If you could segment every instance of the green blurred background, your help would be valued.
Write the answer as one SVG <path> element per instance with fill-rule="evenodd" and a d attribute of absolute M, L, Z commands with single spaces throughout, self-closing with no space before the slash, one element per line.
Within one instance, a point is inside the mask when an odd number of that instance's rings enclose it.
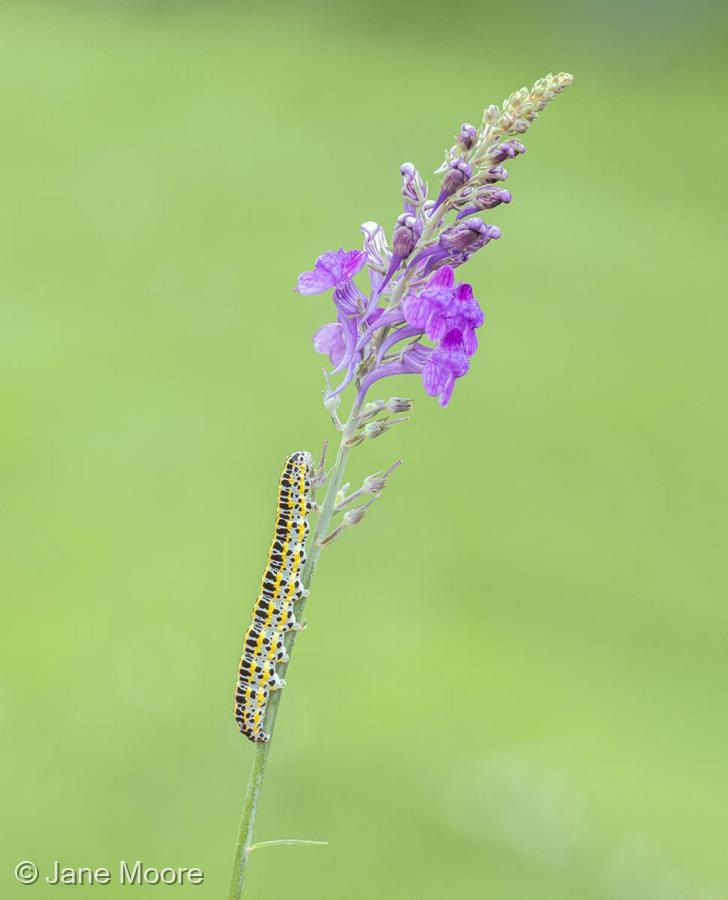
<path fill-rule="evenodd" d="M 527 135 L 528 154 L 510 167 L 514 203 L 487 216 L 505 232 L 467 267 L 488 316 L 479 354 L 448 410 L 439 410 L 414 380 L 392 388 L 416 398 L 415 420 L 354 454 L 352 482 L 403 455 L 405 464 L 372 514 L 322 559 L 285 692 L 256 837 L 327 839 L 329 848 L 263 850 L 253 857 L 246 895 L 250 900 L 481 897 L 502 900 L 713 900 L 727 897 L 728 677 L 725 548 L 725 249 L 725 19 L 716 4 L 643 3 L 388 5 L 187 3 L 0 3 L 0 308 L 3 632 L 0 665 L 2 752 L 1 896 L 54 897 L 49 886 L 16 886 L 11 869 L 21 859 L 117 869 L 120 859 L 203 868 L 205 886 L 167 889 L 224 897 L 251 751 L 230 719 L 234 670 L 271 532 L 275 485 L 284 456 L 331 435 L 320 402 L 320 365 L 309 335 L 331 317 L 328 299 L 294 296 L 295 277 L 324 249 L 359 246 L 359 223 L 398 215 L 399 163 L 410 158 L 430 175 L 461 122 L 547 71 L 571 70 L 577 79 Z M 127 896 L 113 885 L 93 888 L 108 897 Z"/>

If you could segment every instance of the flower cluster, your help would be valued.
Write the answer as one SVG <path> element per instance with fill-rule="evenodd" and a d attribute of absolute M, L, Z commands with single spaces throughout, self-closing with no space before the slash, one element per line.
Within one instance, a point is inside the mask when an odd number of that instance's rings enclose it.
<path fill-rule="evenodd" d="M 572 82 L 572 76 L 563 73 L 538 80 L 532 89 L 517 90 L 501 105 L 486 108 L 480 129 L 465 122 L 438 172 L 443 175 L 438 191 L 431 197 L 427 185 L 411 162 L 404 163 L 400 169 L 403 211 L 392 228 L 391 247 L 384 229 L 373 221 L 362 224 L 363 250 L 334 250 L 320 255 L 313 270 L 300 274 L 296 290 L 306 296 L 332 291 L 337 320 L 321 327 L 313 337 L 315 350 L 329 355 L 333 368 L 327 379 L 326 405 L 330 405 L 352 381 L 356 382 L 358 403 L 362 403 L 370 386 L 383 378 L 404 374 L 420 374 L 425 391 L 447 407 L 456 381 L 467 372 L 478 345 L 476 331 L 484 322 L 483 312 L 469 283 L 455 281 L 455 270 L 479 250 L 502 235 L 499 227 L 485 223 L 478 214 L 511 202 L 512 194 L 499 185 L 509 177 L 504 164 L 526 152 L 526 148 L 515 136 L 524 134 L 546 104 Z M 353 279 L 366 268 L 369 284 L 365 293 Z M 344 373 L 335 388 L 329 379 Z"/>

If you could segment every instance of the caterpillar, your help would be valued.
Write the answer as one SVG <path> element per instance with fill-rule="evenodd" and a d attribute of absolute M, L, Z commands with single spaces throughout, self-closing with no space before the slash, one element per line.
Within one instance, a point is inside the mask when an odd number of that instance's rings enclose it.
<path fill-rule="evenodd" d="M 288 658 L 284 642 L 284 633 L 304 627 L 295 620 L 294 602 L 307 594 L 299 578 L 306 560 L 305 542 L 309 532 L 308 516 L 312 508 L 311 489 L 313 478 L 313 463 L 311 453 L 298 451 L 288 457 L 279 481 L 275 529 L 259 594 L 254 605 L 251 624 L 244 634 L 242 655 L 238 667 L 234 704 L 234 718 L 241 733 L 253 742 L 267 742 L 270 737 L 263 729 L 266 708 L 271 691 L 282 689 L 286 682 L 276 671 L 277 664 L 287 662 Z"/>

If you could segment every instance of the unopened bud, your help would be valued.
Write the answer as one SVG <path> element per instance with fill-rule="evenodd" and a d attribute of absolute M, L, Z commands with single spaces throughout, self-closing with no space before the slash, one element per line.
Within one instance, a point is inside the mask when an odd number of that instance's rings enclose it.
<path fill-rule="evenodd" d="M 508 171 L 501 165 L 496 165 L 486 170 L 484 181 L 488 184 L 507 180 L 508 176 Z"/>
<path fill-rule="evenodd" d="M 414 165 L 409 162 L 405 162 L 400 168 L 402 179 L 402 196 L 406 207 L 416 207 L 422 203 L 426 196 L 427 191 L 425 183 Z"/>
<path fill-rule="evenodd" d="M 471 124 L 467 123 L 462 123 L 459 136 L 458 141 L 466 151 L 472 149 L 477 139 L 478 135 L 477 129 Z"/>
<path fill-rule="evenodd" d="M 478 203 L 482 209 L 490 209 L 494 208 L 502 203 L 506 204 L 510 203 L 512 199 L 512 195 L 510 191 L 503 189 L 486 189 L 478 193 Z"/>
<path fill-rule="evenodd" d="M 498 227 L 484 223 L 480 218 L 474 217 L 458 223 L 445 230 L 440 237 L 440 245 L 449 251 L 467 252 L 471 253 L 487 244 L 490 240 L 500 238 L 501 232 Z"/>
<path fill-rule="evenodd" d="M 502 162 L 507 159 L 512 159 L 525 152 L 526 149 L 524 145 L 518 141 L 505 141 L 490 148 L 487 154 L 487 158 L 496 164 Z"/>
<path fill-rule="evenodd" d="M 440 196 L 449 196 L 454 193 L 471 177 L 472 171 L 470 165 L 463 160 L 459 159 L 451 162 L 443 180 Z"/>
<path fill-rule="evenodd" d="M 468 197 L 466 203 L 456 217 L 456 222 L 466 217 L 482 210 L 495 208 L 502 203 L 510 203 L 512 199 L 510 191 L 490 186 L 486 186 L 477 191 L 474 195 Z"/>
<path fill-rule="evenodd" d="M 489 125 L 494 125 L 498 122 L 499 116 L 499 110 L 497 106 L 492 104 L 488 107 L 487 107 L 484 113 L 484 122 Z"/>
<path fill-rule="evenodd" d="M 394 253 L 402 259 L 406 259 L 411 253 L 415 246 L 422 231 L 422 225 L 417 218 L 411 215 L 403 214 L 397 220 L 393 235 L 393 247 Z"/>
<path fill-rule="evenodd" d="M 386 404 L 387 410 L 393 413 L 404 412 L 412 409 L 413 405 L 413 401 L 407 398 L 395 397 L 390 397 Z"/>
<path fill-rule="evenodd" d="M 343 441 L 343 445 L 348 448 L 351 448 L 356 446 L 363 442 L 364 436 L 355 434 L 347 438 Z"/>

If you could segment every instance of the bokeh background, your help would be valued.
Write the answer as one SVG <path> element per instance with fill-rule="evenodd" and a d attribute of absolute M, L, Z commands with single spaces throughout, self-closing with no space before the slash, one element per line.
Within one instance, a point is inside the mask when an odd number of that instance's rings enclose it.
<path fill-rule="evenodd" d="M 352 482 L 402 456 L 406 462 L 371 515 L 322 559 L 285 692 L 257 829 L 258 840 L 292 837 L 330 840 L 330 847 L 270 849 L 254 855 L 246 894 L 251 900 L 482 897 L 504 900 L 714 900 L 727 897 L 728 686 L 725 533 L 725 198 L 726 194 L 725 21 L 717 3 L 458 4 L 170 3 L 2 3 L 0 9 L 0 310 L 3 622 L 0 667 L 2 897 L 50 897 L 49 886 L 16 886 L 11 870 L 19 859 L 118 869 L 119 859 L 204 869 L 205 886 L 168 890 L 224 897 L 251 751 L 231 721 L 231 694 L 242 631 L 257 590 L 271 529 L 276 479 L 285 454 L 332 436 L 320 404 L 320 364 L 309 335 L 331 316 L 327 299 L 294 296 L 295 276 L 327 248 L 358 246 L 361 221 L 392 222 L 399 210 L 399 163 L 411 159 L 430 174 L 462 121 L 478 121 L 482 107 L 548 71 L 571 70 L 577 78 L 527 136 L 528 154 L 511 165 L 512 204 L 489 215 L 505 234 L 470 263 L 467 272 L 488 312 L 480 354 L 444 412 L 413 382 L 394 388 L 417 399 L 414 421 L 355 452 Z"/>

